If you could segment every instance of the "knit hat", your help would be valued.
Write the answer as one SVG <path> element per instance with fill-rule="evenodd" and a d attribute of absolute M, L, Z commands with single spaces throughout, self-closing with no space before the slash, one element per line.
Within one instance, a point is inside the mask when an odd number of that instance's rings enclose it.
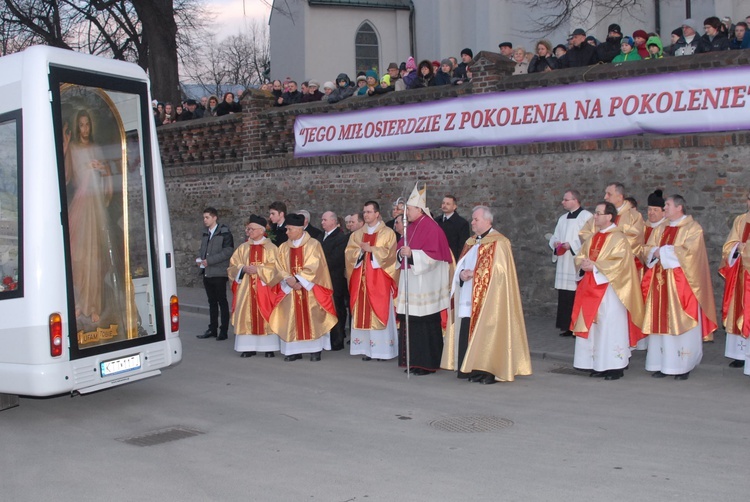
<path fill-rule="evenodd" d="M 451 68 L 453 67 L 453 63 L 452 62 L 449 58 L 444 58 L 446 59 L 441 60 L 441 66 L 443 65 L 447 65 L 451 67 Z"/>
<path fill-rule="evenodd" d="M 664 208 L 665 203 L 665 199 L 663 197 L 663 192 L 661 189 L 657 189 L 652 193 L 648 196 L 648 200 L 647 205 L 651 207 L 657 207 Z"/>
<path fill-rule="evenodd" d="M 677 37 L 682 38 L 683 36 L 683 31 L 681 27 L 677 28 L 671 32 L 672 35 L 676 35 Z"/>
<path fill-rule="evenodd" d="M 687 18 L 682 22 L 681 26 L 687 26 L 691 28 L 697 33 L 700 31 L 700 27 L 696 21 L 697 20 L 695 20 L 691 18 Z"/>
<path fill-rule="evenodd" d="M 379 81 L 377 72 L 374 70 L 368 70 L 366 73 L 366 77 L 369 78 L 371 77 L 375 79 L 377 81 L 378 79 Z"/>
<path fill-rule="evenodd" d="M 648 33 L 644 30 L 636 30 L 633 34 L 633 38 L 635 38 L 639 37 L 644 39 L 645 40 L 649 39 L 648 38 Z"/>
<path fill-rule="evenodd" d="M 320 87 L 319 82 L 316 80 L 310 80 L 308 83 L 308 87 Z"/>
<path fill-rule="evenodd" d="M 323 87 L 324 91 L 326 89 L 335 89 L 335 85 L 333 82 L 329 81 L 328 81 L 324 83 Z"/>
<path fill-rule="evenodd" d="M 381 77 L 380 81 L 381 85 L 382 83 L 386 83 L 386 85 L 390 86 L 391 82 L 391 79 L 389 74 L 386 74 Z"/>
<path fill-rule="evenodd" d="M 610 24 L 608 28 L 608 33 L 613 32 L 615 32 L 621 35 L 622 35 L 622 32 L 620 26 L 617 24 Z"/>
<path fill-rule="evenodd" d="M 409 57 L 406 63 L 406 69 L 412 71 L 416 70 L 417 66 L 415 61 L 413 57 Z"/>
<path fill-rule="evenodd" d="M 466 48 L 462 50 L 460 54 L 462 56 L 465 54 L 472 58 L 473 60 L 473 53 L 471 49 L 470 48 Z"/>
<path fill-rule="evenodd" d="M 620 45 L 626 44 L 630 46 L 631 48 L 635 47 L 634 39 L 628 36 L 623 36 L 623 38 L 621 40 Z"/>

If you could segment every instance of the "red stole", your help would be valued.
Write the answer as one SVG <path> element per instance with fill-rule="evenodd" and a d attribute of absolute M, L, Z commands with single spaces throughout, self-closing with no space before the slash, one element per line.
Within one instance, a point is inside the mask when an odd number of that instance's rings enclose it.
<path fill-rule="evenodd" d="M 583 279 L 579 283 L 576 292 L 574 303 L 570 329 L 573 330 L 579 316 L 583 316 L 585 326 L 589 330 L 595 319 L 604 295 L 609 283 L 597 284 L 593 272 L 585 272 Z M 592 238 L 591 245 L 589 251 L 589 259 L 595 262 L 610 233 L 597 232 Z M 578 331 L 574 334 L 583 338 L 588 338 L 589 331 Z"/>
<path fill-rule="evenodd" d="M 651 234 L 653 231 L 653 227 L 649 226 L 651 225 L 646 225 L 644 239 L 644 243 L 647 243 Z"/>
<path fill-rule="evenodd" d="M 308 293 L 307 289 L 303 287 L 298 290 L 293 290 L 289 293 L 293 295 L 295 321 L 298 341 L 306 341 L 312 339 L 312 334 Z M 304 246 L 294 248 L 290 248 L 290 268 L 292 275 L 298 274 L 304 267 Z"/>
<path fill-rule="evenodd" d="M 745 318 L 745 312 L 750 312 L 750 275 L 743 264 L 740 256 L 730 268 L 727 264 L 718 271 L 724 277 L 726 281 L 722 305 L 722 314 L 725 319 L 728 315 L 730 304 L 733 304 L 734 316 L 733 325 L 725 327 L 728 333 L 739 334 L 745 338 L 750 337 L 750 322 L 744 322 Z M 741 239 L 741 243 L 747 243 L 750 233 L 750 223 L 745 223 Z"/>
<path fill-rule="evenodd" d="M 373 313 L 383 325 L 387 325 L 389 317 L 389 309 L 393 308 L 392 300 L 397 294 L 397 288 L 393 280 L 384 270 L 373 268 L 371 259 L 372 253 L 366 252 L 363 256 L 361 266 L 353 271 L 350 283 L 350 302 L 352 306 L 357 306 L 356 315 L 352 321 L 354 329 L 369 330 L 372 326 L 372 317 Z M 371 234 L 364 234 L 362 241 L 374 247 L 377 241 L 378 231 Z"/>
<path fill-rule="evenodd" d="M 265 325 L 266 320 L 263 316 L 259 307 L 258 290 L 261 284 L 257 274 L 246 276 L 245 279 L 250 281 L 248 295 L 248 301 L 250 305 L 250 334 L 259 335 L 266 335 Z M 264 258 L 264 249 L 263 245 L 256 245 L 254 244 L 250 246 L 249 261 L 249 265 L 262 265 Z"/>

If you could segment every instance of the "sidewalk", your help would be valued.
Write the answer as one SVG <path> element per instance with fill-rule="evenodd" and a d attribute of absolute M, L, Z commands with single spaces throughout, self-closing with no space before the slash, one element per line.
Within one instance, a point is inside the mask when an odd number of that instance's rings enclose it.
<path fill-rule="evenodd" d="M 527 337 L 532 358 L 556 360 L 572 366 L 575 341 L 573 337 L 562 337 L 558 335 L 559 331 L 554 325 L 554 315 L 549 318 L 537 317 L 526 317 Z M 729 360 L 724 357 L 725 337 L 724 331 L 720 329 L 715 332 L 715 342 L 703 344 L 703 357 L 699 367 L 703 368 L 736 374 L 742 373 L 742 369 L 734 369 L 728 368 Z M 208 315 L 208 306 L 205 291 L 201 288 L 178 287 L 178 294 L 181 311 L 197 313 Z M 632 362 L 636 366 L 645 364 L 645 351 L 633 351 Z M 227 294 L 231 302 L 231 293 Z"/>

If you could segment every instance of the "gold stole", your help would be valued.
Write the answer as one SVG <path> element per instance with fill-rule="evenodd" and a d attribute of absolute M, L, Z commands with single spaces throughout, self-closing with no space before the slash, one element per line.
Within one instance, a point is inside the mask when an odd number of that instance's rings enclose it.
<path fill-rule="evenodd" d="M 476 319 L 478 318 L 481 310 L 484 305 L 491 278 L 494 260 L 494 256 L 496 245 L 496 241 L 486 245 L 479 245 L 477 261 L 474 269 L 472 299 L 472 306 L 469 336 L 469 341 L 472 338 L 475 328 Z"/>

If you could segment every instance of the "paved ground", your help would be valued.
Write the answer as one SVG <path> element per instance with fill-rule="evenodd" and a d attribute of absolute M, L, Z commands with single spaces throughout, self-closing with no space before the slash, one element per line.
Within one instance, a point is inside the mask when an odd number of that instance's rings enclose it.
<path fill-rule="evenodd" d="M 636 354 L 624 379 L 610 383 L 568 371 L 573 341 L 558 338 L 551 323 L 528 319 L 535 374 L 489 387 L 457 380 L 450 372 L 408 379 L 394 362 L 364 362 L 343 352 L 324 353 L 322 362 L 237 357 L 231 341 L 197 340 L 207 323 L 201 290 L 181 290 L 184 361 L 159 377 L 77 398 L 22 399 L 20 407 L 0 413 L 0 492 L 4 501 L 47 500 L 314 501 L 516 501 L 747 500 L 747 476 L 744 471 L 749 446 L 750 382 L 740 371 L 725 369 L 718 344 L 706 346 L 707 360 L 685 382 L 652 379 L 642 368 L 643 354 Z M 152 446 L 134 446 L 117 440 L 179 425 L 201 431 L 197 436 Z M 467 417 L 487 417 L 507 427 L 485 432 L 448 432 L 435 428 L 439 420 L 454 424 Z"/>

